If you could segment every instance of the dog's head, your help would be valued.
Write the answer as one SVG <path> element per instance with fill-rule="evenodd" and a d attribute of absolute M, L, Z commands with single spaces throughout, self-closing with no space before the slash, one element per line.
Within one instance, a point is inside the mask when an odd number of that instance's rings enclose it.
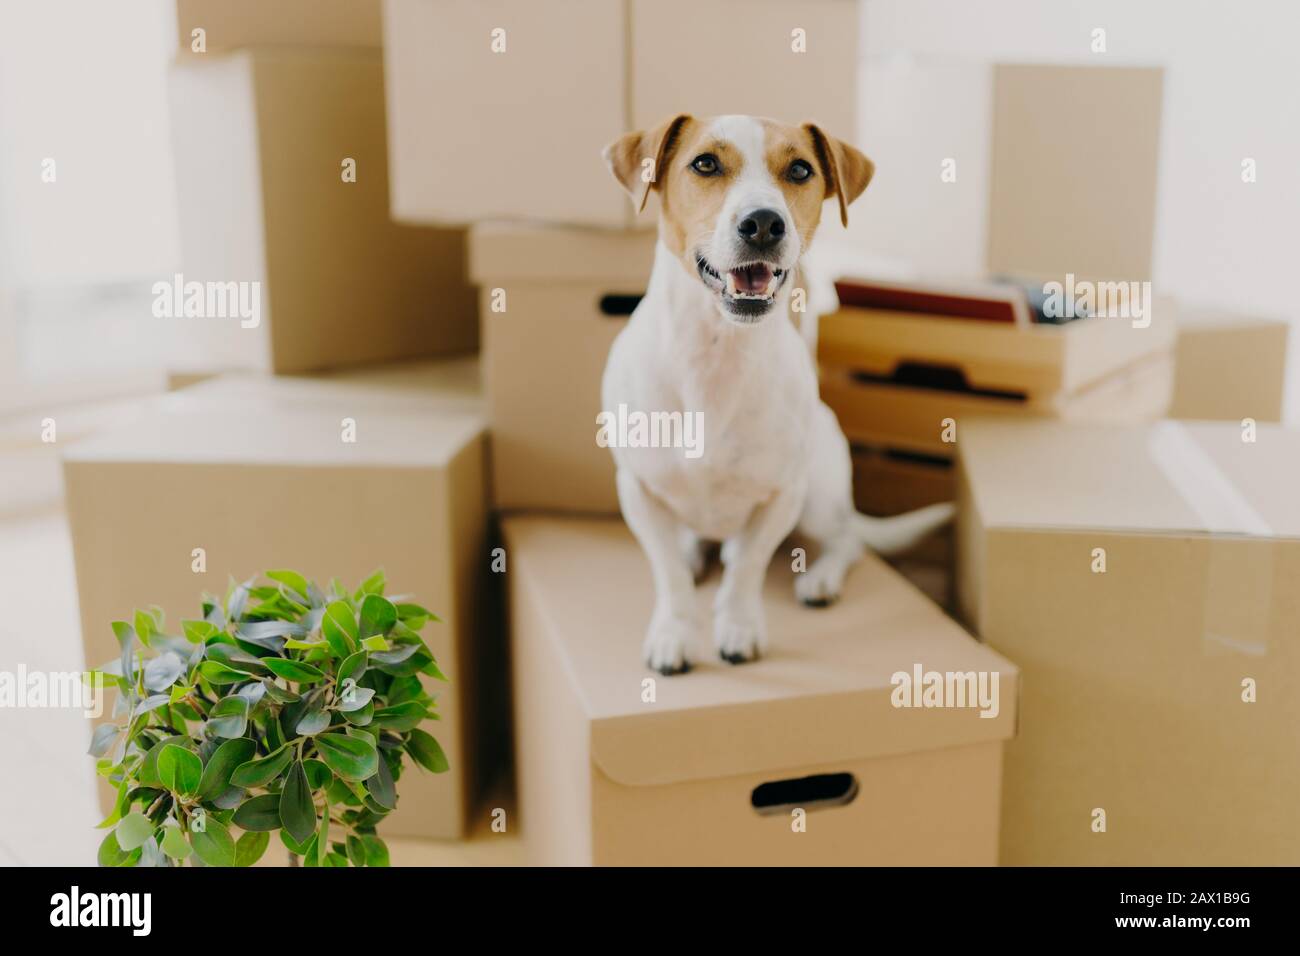
<path fill-rule="evenodd" d="M 652 189 L 660 193 L 661 236 L 666 246 L 715 298 L 721 313 L 740 324 L 761 321 L 786 289 L 793 268 L 813 237 L 825 199 L 837 198 L 842 221 L 847 225 L 847 206 L 865 190 L 875 168 L 869 159 L 856 149 L 823 133 L 814 123 L 792 126 L 750 116 L 721 116 L 704 120 L 681 114 L 651 131 L 628 133 L 607 147 L 603 154 L 614 175 L 642 209 Z"/>

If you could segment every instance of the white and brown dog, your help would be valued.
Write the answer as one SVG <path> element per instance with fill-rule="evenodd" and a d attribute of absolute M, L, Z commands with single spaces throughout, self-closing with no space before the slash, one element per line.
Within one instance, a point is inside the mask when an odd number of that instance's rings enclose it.
<path fill-rule="evenodd" d="M 713 640 L 722 659 L 735 664 L 758 657 L 766 638 L 761 592 L 767 567 L 777 547 L 796 528 L 820 547 L 818 559 L 795 580 L 796 595 L 806 605 L 824 606 L 838 597 L 845 575 L 868 546 L 885 553 L 905 549 L 952 516 L 947 503 L 882 520 L 858 514 L 852 502 L 850 451 L 833 412 L 820 401 L 815 363 L 789 315 L 791 275 L 814 235 L 825 199 L 835 198 L 845 223 L 848 205 L 866 189 L 874 168 L 865 155 L 808 124 L 799 128 L 745 115 L 698 119 L 682 114 L 654 130 L 623 135 L 603 153 L 613 174 L 643 209 L 651 189 L 660 196 L 659 242 L 646 294 L 610 351 L 602 385 L 603 406 L 701 415 L 704 454 L 692 458 L 665 448 L 613 447 L 621 512 L 650 560 L 657 601 L 643 648 L 648 666 L 667 675 L 688 669 L 687 649 L 697 628 L 694 588 L 710 542 L 722 542 L 723 578 L 714 603 Z"/>

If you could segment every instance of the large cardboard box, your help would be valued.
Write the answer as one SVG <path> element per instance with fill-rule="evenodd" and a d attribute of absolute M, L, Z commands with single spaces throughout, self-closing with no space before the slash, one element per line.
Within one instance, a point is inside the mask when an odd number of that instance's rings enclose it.
<path fill-rule="evenodd" d="M 484 377 L 490 423 L 493 503 L 498 509 L 538 509 L 616 513 L 618 509 L 612 456 L 596 442 L 601 380 L 610 346 L 643 294 L 653 260 L 656 233 L 647 230 L 619 232 L 491 225 L 475 227 L 470 234 L 470 267 L 473 280 L 480 285 Z"/>
<path fill-rule="evenodd" d="M 787 561 L 774 561 L 764 594 L 771 643 L 763 660 L 737 667 L 701 652 L 709 638 L 703 630 L 691 673 L 666 678 L 645 670 L 639 650 L 654 598 L 647 561 L 620 520 L 519 516 L 506 519 L 520 811 L 524 842 L 534 863 L 616 865 L 995 864 L 1002 742 L 1015 732 L 1018 678 L 1015 666 L 975 641 L 881 561 L 869 556 L 850 574 L 842 601 L 818 611 L 797 604 Z M 916 670 L 984 676 L 988 718 L 975 707 L 898 707 L 890 700 Z M 708 608 L 714 582 L 702 586 L 701 607 Z"/>
<path fill-rule="evenodd" d="M 921 274 L 978 278 L 991 274 L 1012 274 L 1062 281 L 1068 272 L 1081 278 L 1134 281 L 1151 278 L 1162 119 L 1163 70 L 1149 67 L 1034 63 L 989 64 L 967 56 L 875 56 L 862 63 L 862 144 L 878 168 L 849 230 L 868 251 L 904 263 Z M 942 222 L 942 230 L 917 225 Z M 1105 129 L 1104 137 L 1083 132 Z"/>
<path fill-rule="evenodd" d="M 980 416 L 1046 416 L 1073 420 L 1140 421 L 1162 417 L 1169 405 L 1173 375 L 1171 352 L 1176 329 L 1175 306 L 1168 298 L 1154 297 L 1141 320 L 1108 315 L 1077 319 L 1064 324 L 1010 323 L 848 307 L 820 319 L 818 347 L 823 399 L 833 408 L 851 441 L 911 452 L 950 457 L 961 438 L 963 421 Z"/>
<path fill-rule="evenodd" d="M 1175 375 L 1170 417 L 1185 419 L 1281 421 L 1283 410 L 1289 323 L 1283 320 L 1208 309 L 1184 310 L 1180 316 L 1175 353 Z"/>
<path fill-rule="evenodd" d="M 1063 281 L 1067 272 L 1092 280 L 1137 281 L 1150 280 L 1156 206 L 1156 192 L 1163 93 L 1163 69 L 1151 67 L 1106 67 L 1027 64 L 995 65 L 988 235 L 988 261 L 990 272 Z M 1105 136 L 1089 136 L 1084 146 L 1078 133 L 1104 129 Z"/>
<path fill-rule="evenodd" d="M 794 122 L 816 120 L 832 135 L 853 141 L 856 122 L 858 3 L 849 0 L 645 0 L 566 0 L 560 17 L 554 4 L 520 0 L 387 0 L 384 16 L 394 215 L 404 221 L 458 224 L 494 219 L 529 220 L 581 225 L 629 226 L 636 220 L 635 209 L 608 175 L 600 150 L 627 130 L 651 128 L 677 114 L 749 113 Z M 652 209 L 640 221 L 652 222 Z"/>
<path fill-rule="evenodd" d="M 179 48 L 182 55 L 196 56 L 254 45 L 380 48 L 382 43 L 381 0 L 224 0 L 176 0 L 176 17 Z M 202 29 L 202 52 L 195 49 L 199 39 L 194 33 Z"/>
<path fill-rule="evenodd" d="M 171 626 L 196 615 L 203 590 L 224 595 L 230 575 L 240 581 L 268 569 L 291 567 L 322 583 L 335 577 L 353 586 L 382 566 L 393 593 L 410 594 L 443 618 L 424 633 L 450 683 L 432 683 L 443 718 L 435 731 L 452 768 L 437 777 L 412 767 L 399 782 L 401 805 L 384 826 L 393 835 L 459 837 L 479 771 L 476 729 L 480 673 L 479 591 L 487 565 L 483 419 L 473 359 L 382 372 L 315 379 L 224 377 L 160 397 L 139 420 L 72 446 L 65 452 L 64 471 L 86 656 L 93 667 L 117 655 L 110 621 L 127 619 L 135 608 L 161 605 Z M 195 573 L 196 549 L 202 549 L 205 571 Z"/>
<path fill-rule="evenodd" d="M 1002 841 L 1002 863 L 1040 865 L 1288 865 L 1300 864 L 1300 762 L 1296 755 L 1296 729 L 1300 724 L 1300 589 L 1300 505 L 1293 478 L 1300 473 L 1300 433 L 1264 424 L 1253 438 L 1237 424 L 1162 422 L 1136 428 L 992 420 L 968 425 L 959 448 L 958 591 L 964 619 L 991 647 L 1015 660 L 1023 674 L 1021 729 L 1005 760 Z"/>
<path fill-rule="evenodd" d="M 155 291 L 164 293 L 174 314 L 155 318 L 177 370 L 228 369 L 298 372 L 393 359 L 472 352 L 476 346 L 475 297 L 465 278 L 464 233 L 394 224 L 389 217 L 382 60 L 379 51 L 259 48 L 177 61 L 169 71 L 169 88 L 184 272 L 183 283 L 168 275 Z M 190 301 L 189 283 L 239 284 L 261 307 L 234 315 L 186 316 L 179 300 Z"/>

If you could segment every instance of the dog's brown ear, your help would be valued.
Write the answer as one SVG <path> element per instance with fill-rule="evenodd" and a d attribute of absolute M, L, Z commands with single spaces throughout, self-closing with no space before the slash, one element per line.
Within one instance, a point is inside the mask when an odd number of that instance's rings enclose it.
<path fill-rule="evenodd" d="M 638 205 L 638 212 L 644 209 L 650 192 L 660 180 L 681 134 L 682 129 L 691 116 L 681 114 L 650 130 L 628 133 L 606 147 L 603 152 L 603 157 L 615 177 Z"/>
<path fill-rule="evenodd" d="M 874 173 L 874 164 L 864 154 L 854 147 L 823 133 L 815 124 L 807 123 L 803 128 L 811 135 L 822 173 L 826 180 L 826 197 L 837 195 L 843 225 L 847 226 L 848 219 L 847 208 L 866 188 Z"/>

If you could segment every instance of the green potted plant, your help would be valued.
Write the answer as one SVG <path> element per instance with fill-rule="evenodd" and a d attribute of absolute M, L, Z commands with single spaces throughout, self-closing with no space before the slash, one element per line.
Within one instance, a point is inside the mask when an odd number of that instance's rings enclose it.
<path fill-rule="evenodd" d="M 119 691 L 111 720 L 95 728 L 91 748 L 99 772 L 117 788 L 115 806 L 99 827 L 109 830 L 98 851 L 101 866 L 170 865 L 249 866 L 264 854 L 276 831 L 296 866 L 388 865 L 388 849 L 375 831 L 395 805 L 405 755 L 434 774 L 449 768 L 440 745 L 419 725 L 438 718 L 435 698 L 424 690 L 419 674 L 446 681 L 419 632 L 436 615 L 415 603 L 386 597 L 382 570 L 349 594 L 334 580 L 327 592 L 295 571 L 279 570 L 230 586 L 224 602 L 204 595 L 201 619 L 181 621 L 181 635 L 165 634 L 161 608 L 135 612 L 133 622 L 113 622 L 121 658 L 91 673 L 91 680 Z"/>

